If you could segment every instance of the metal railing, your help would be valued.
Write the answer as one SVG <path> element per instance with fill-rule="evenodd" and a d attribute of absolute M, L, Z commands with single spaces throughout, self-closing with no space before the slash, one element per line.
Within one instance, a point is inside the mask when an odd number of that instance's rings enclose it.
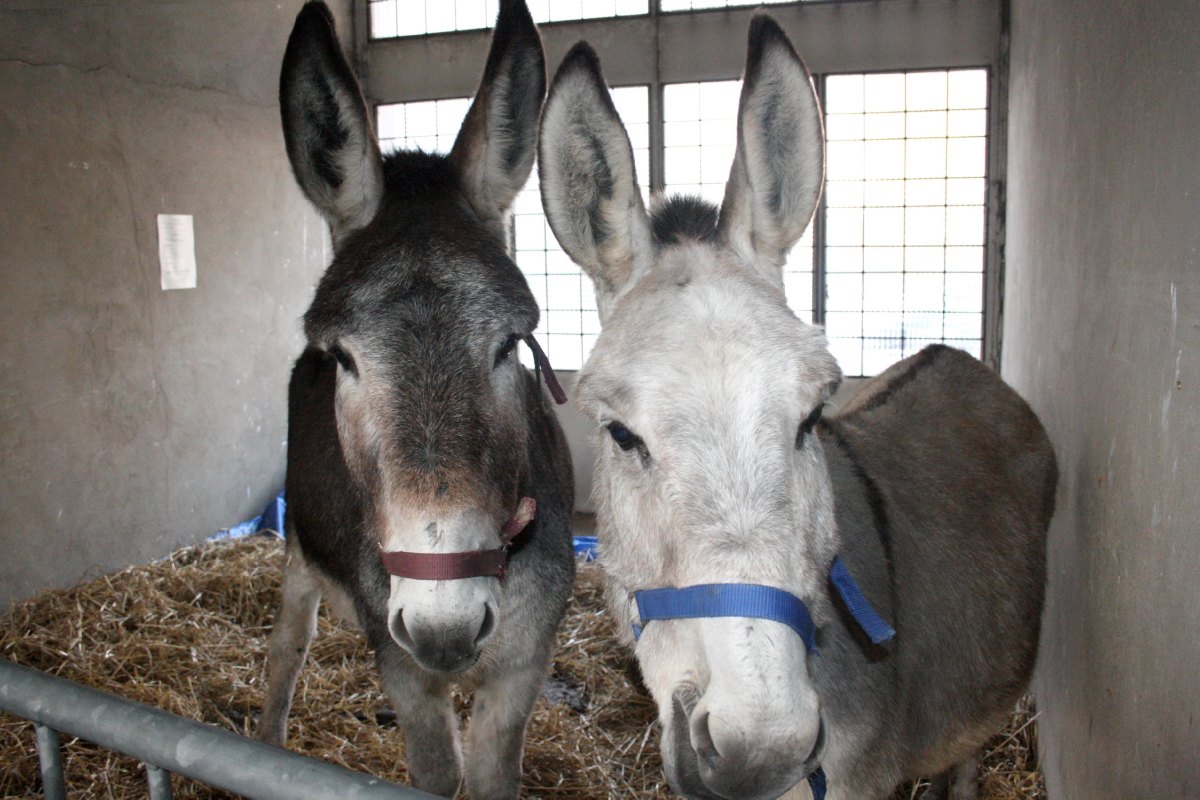
<path fill-rule="evenodd" d="M 253 798 L 291 800 L 306 798 L 313 800 L 431 800 L 433 796 L 304 756 L 245 737 L 218 727 L 183 718 L 162 710 L 0 659 L 0 710 L 34 722 L 44 791 L 47 800 L 62 800 L 67 796 L 59 744 L 59 732 L 78 737 L 141 760 L 146 766 L 150 800 L 170 800 L 172 772 L 219 788 Z"/>

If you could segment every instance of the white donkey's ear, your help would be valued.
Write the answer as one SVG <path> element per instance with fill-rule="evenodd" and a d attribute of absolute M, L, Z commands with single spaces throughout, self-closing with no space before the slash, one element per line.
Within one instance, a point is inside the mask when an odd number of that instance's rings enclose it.
<path fill-rule="evenodd" d="M 280 76 L 280 107 L 287 153 L 299 186 L 330 224 L 335 239 L 366 224 L 375 216 L 383 190 L 382 167 L 378 144 L 366 108 L 362 93 L 337 41 L 333 18 L 324 2 L 308 2 L 298 14 L 285 53 Z"/>
<path fill-rule="evenodd" d="M 755 264 L 770 280 L 779 281 L 788 250 L 803 234 L 813 217 L 822 190 L 825 157 L 822 115 L 809 71 L 775 21 L 766 15 L 757 15 L 751 23 L 746 67 L 739 108 L 736 153 L 721 210 L 719 227 L 723 237 L 743 258 Z"/>
<path fill-rule="evenodd" d="M 523 0 L 502 0 L 481 84 L 449 156 L 462 173 L 467 197 L 478 215 L 487 222 L 501 225 L 516 196 L 528 179 L 535 159 L 538 121 L 546 91 L 546 69 L 541 38 Z"/>
<path fill-rule="evenodd" d="M 653 243 L 649 221 L 637 183 L 631 144 L 603 79 L 597 54 L 586 42 L 580 42 L 566 55 L 553 81 L 542 119 L 539 146 L 539 167 L 542 202 L 551 228 L 564 250 L 585 270 L 594 283 L 602 316 L 612 301 L 637 280 L 652 256 Z"/>

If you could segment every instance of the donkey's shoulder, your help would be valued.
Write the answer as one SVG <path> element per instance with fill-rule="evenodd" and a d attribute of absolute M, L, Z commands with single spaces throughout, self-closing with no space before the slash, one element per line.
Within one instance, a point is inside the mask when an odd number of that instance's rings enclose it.
<path fill-rule="evenodd" d="M 1047 475 L 1046 483 L 1022 487 L 1033 497 L 1039 497 L 1047 520 L 1052 510 L 1056 472 L 1054 452 L 1044 429 L 1032 408 L 990 368 L 964 351 L 942 345 L 932 345 L 871 379 L 832 419 L 842 437 L 856 449 L 869 471 L 885 480 L 902 477 L 911 482 L 916 475 L 945 486 L 987 475 L 996 479 L 1008 475 L 1011 486 L 1023 485 L 1022 475 Z"/>
<path fill-rule="evenodd" d="M 862 385 L 859 390 L 841 409 L 839 417 L 848 418 L 879 411 L 890 405 L 889 411 L 903 409 L 915 403 L 932 403 L 943 390 L 952 390 L 956 384 L 1000 383 L 989 368 L 963 351 L 940 344 L 934 344 L 926 347 L 916 354 L 895 364 Z"/>

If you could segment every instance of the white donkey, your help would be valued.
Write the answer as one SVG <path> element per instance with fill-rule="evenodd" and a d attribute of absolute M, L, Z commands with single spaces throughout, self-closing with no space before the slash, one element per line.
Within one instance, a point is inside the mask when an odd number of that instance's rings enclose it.
<path fill-rule="evenodd" d="M 808 71 L 773 20 L 759 15 L 751 26 L 735 158 L 721 209 L 694 199 L 671 199 L 647 214 L 636 186 L 630 144 L 604 84 L 596 54 L 579 44 L 559 67 L 543 115 L 539 150 L 542 198 L 555 235 L 594 281 L 604 328 L 577 385 L 577 401 L 597 422 L 596 500 L 609 606 L 629 640 L 643 627 L 635 652 L 660 714 L 664 768 L 674 790 L 693 798 L 774 798 L 825 771 L 830 799 L 883 798 L 901 781 L 935 775 L 937 792 L 945 795 L 953 773 L 956 794 L 974 794 L 973 758 L 1024 691 L 1035 660 L 1043 598 L 1045 534 L 1054 504 L 1056 468 L 1051 446 L 1031 409 L 989 369 L 961 351 L 933 346 L 881 374 L 838 414 L 821 421 L 821 411 L 842 377 L 821 329 L 799 321 L 785 303 L 780 266 L 813 217 L 823 181 L 823 121 Z M 857 578 L 869 604 L 896 628 L 888 645 L 875 644 L 853 614 L 863 596 L 833 588 L 842 563 Z M 790 607 L 801 618 L 737 605 L 701 608 L 718 590 Z M 687 608 L 650 610 L 660 588 Z"/>

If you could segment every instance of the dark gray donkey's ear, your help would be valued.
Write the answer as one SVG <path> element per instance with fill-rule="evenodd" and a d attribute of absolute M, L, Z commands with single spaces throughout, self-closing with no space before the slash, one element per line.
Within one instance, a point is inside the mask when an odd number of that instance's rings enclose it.
<path fill-rule="evenodd" d="M 809 72 L 776 22 L 766 15 L 757 15 L 751 23 L 746 67 L 739 109 L 736 153 L 721 210 L 720 229 L 724 238 L 743 258 L 757 266 L 768 278 L 778 282 L 788 250 L 801 237 L 814 216 L 824 179 L 824 136 L 821 112 Z"/>
<path fill-rule="evenodd" d="M 654 248 L 649 221 L 637 183 L 631 145 L 604 81 L 596 52 L 582 41 L 566 55 L 553 81 L 542 120 L 539 147 L 539 167 L 542 202 L 550 225 L 563 249 L 585 270 L 593 282 L 602 318 L 613 300 L 635 283 L 652 259 Z"/>
<path fill-rule="evenodd" d="M 337 41 L 332 15 L 323 2 L 308 2 L 297 16 L 284 56 L 280 80 L 280 105 L 285 140 L 289 159 L 300 187 L 329 222 L 335 239 L 370 222 L 377 210 L 383 187 L 382 168 L 378 145 L 359 86 Z"/>
<path fill-rule="evenodd" d="M 454 144 L 450 157 L 460 170 L 468 198 L 477 213 L 487 222 L 503 225 L 504 218 L 513 201 L 528 179 L 535 158 L 538 120 L 546 90 L 546 71 L 541 39 L 523 0 L 502 0 L 489 54 L 479 89 Z"/>

